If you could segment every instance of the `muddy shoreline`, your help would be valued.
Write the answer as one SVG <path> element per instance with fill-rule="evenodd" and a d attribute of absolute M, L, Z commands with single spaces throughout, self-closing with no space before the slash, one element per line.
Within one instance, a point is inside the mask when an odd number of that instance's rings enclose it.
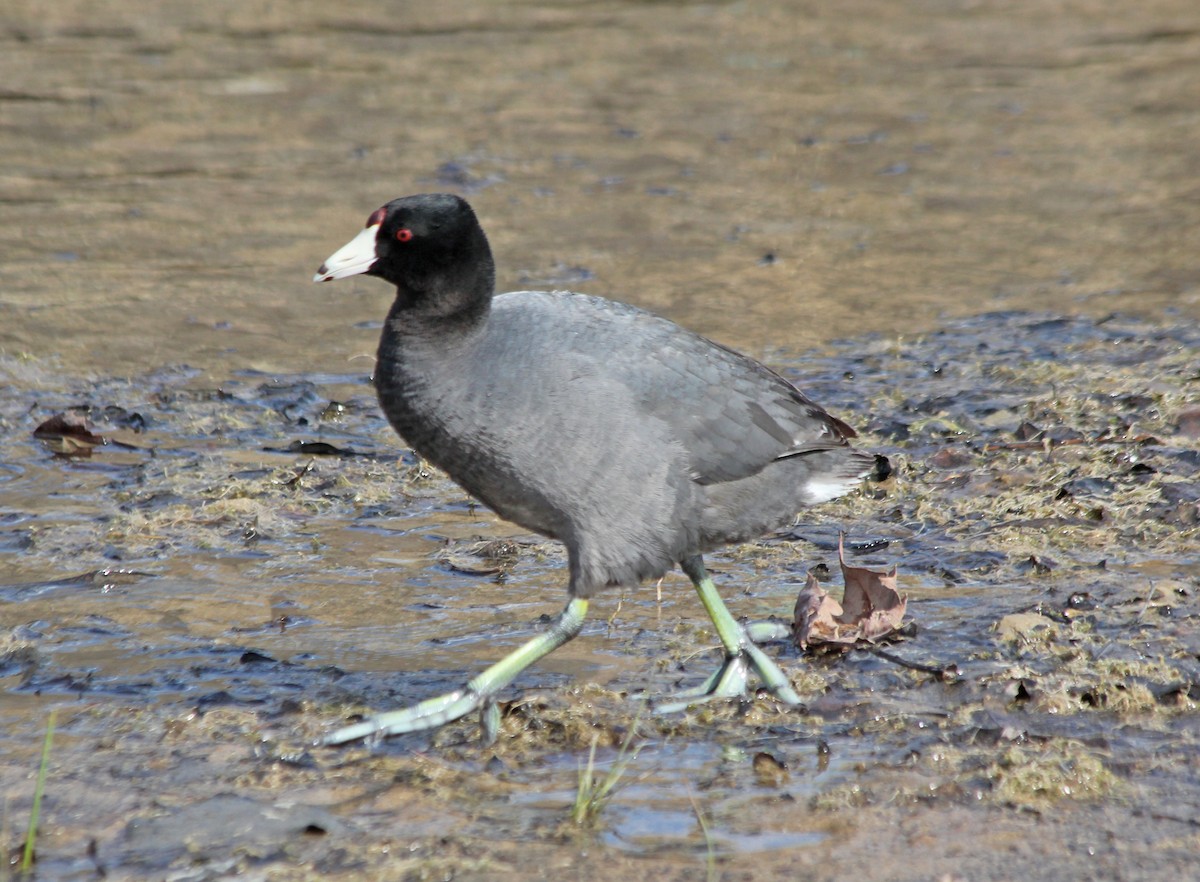
<path fill-rule="evenodd" d="M 351 715 L 437 693 L 529 634 L 560 604 L 561 551 L 474 508 L 448 481 L 386 446 L 388 431 L 360 385 L 323 385 L 298 377 L 199 392 L 185 373 L 58 391 L 41 375 L 37 400 L 5 423 L 28 425 L 41 410 L 90 400 L 93 416 L 141 413 L 140 448 L 57 459 L 31 436 L 17 443 L 25 462 L 56 472 L 67 512 L 9 512 L 3 540 L 30 580 L 0 587 L 9 629 L 2 652 L 9 805 L 25 808 L 47 711 L 59 714 L 39 869 L 51 878 L 138 878 L 190 865 L 200 879 L 262 869 L 271 879 L 380 873 L 385 878 L 487 878 L 559 861 L 581 878 L 694 873 L 712 857 L 723 876 L 765 878 L 799 862 L 817 879 L 870 870 L 880 853 L 924 843 L 907 877 L 1010 878 L 1013 866 L 1041 878 L 1072 878 L 1089 866 L 1165 879 L 1188 863 L 1200 798 L 1194 726 L 1198 685 L 1196 538 L 1200 514 L 1188 396 L 1200 327 L 1000 314 L 970 320 L 900 348 L 885 339 L 851 341 L 805 363 L 810 388 L 836 405 L 870 402 L 865 436 L 899 465 L 893 482 L 808 516 L 793 529 L 714 557 L 713 565 L 738 615 L 786 615 L 808 569 L 834 566 L 837 531 L 846 529 L 864 552 L 855 563 L 899 567 L 915 628 L 885 651 L 809 656 L 774 646 L 809 705 L 792 714 L 765 701 L 662 717 L 640 713 L 637 694 L 663 694 L 698 677 L 712 645 L 682 579 L 604 598 L 584 635 L 508 690 L 501 742 L 484 750 L 468 722 L 371 748 L 319 749 L 310 742 Z M 602 768 L 611 767 L 627 739 L 639 749 L 613 802 L 584 829 L 568 822 L 579 763 L 596 740 Z M 351 455 L 264 451 L 319 441 Z M 75 573 L 81 560 L 99 561 L 99 572 Z M 320 421 L 339 400 L 334 427 Z"/>

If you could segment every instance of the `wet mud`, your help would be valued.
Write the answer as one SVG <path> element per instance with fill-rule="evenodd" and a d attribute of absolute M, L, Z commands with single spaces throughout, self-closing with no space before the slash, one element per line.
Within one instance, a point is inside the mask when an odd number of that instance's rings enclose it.
<path fill-rule="evenodd" d="M 0 439 L 0 847 L 0 879 L 16 878 L 49 714 L 56 719 L 31 879 L 482 879 L 554 876 L 583 879 L 1187 879 L 1200 841 L 1200 627 L 1200 299 L 1194 257 L 1200 179 L 1193 100 L 1200 18 L 1189 3 L 1158 2 L 1128 21 L 1101 4 L 956 5 L 632 4 L 223 4 L 155 9 L 113 4 L 11 4 L 0 23 Z M 791 712 L 763 699 L 662 717 L 641 700 L 699 682 L 716 662 L 715 638 L 683 577 L 602 596 L 582 636 L 521 677 L 506 694 L 500 742 L 482 749 L 469 722 L 372 746 L 313 748 L 312 741 L 353 716 L 443 692 L 536 631 L 563 603 L 562 549 L 498 520 L 402 447 L 379 415 L 367 377 L 387 293 L 369 279 L 336 289 L 308 284 L 316 265 L 388 197 L 450 188 L 475 202 L 496 248 L 502 287 L 567 287 L 634 301 L 771 362 L 893 460 L 894 478 L 802 516 L 792 528 L 713 557 L 711 568 L 735 615 L 786 618 L 810 570 L 832 587 L 841 531 L 855 565 L 898 569 L 912 624 L 886 645 L 818 655 L 772 645 L 807 705 Z M 571 819 L 588 757 L 617 788 Z"/>

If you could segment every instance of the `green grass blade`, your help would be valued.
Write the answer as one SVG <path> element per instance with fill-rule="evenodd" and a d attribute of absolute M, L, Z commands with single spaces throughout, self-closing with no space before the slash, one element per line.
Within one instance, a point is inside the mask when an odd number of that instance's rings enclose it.
<path fill-rule="evenodd" d="M 52 710 L 49 716 L 46 732 L 43 743 L 41 758 L 22 858 L 20 868 L 21 873 L 26 874 L 31 870 L 34 856 L 34 848 L 39 820 L 42 796 L 44 791 L 56 718 L 56 711 Z"/>
<path fill-rule="evenodd" d="M 706 876 L 707 882 L 719 882 L 720 876 L 717 868 L 715 843 L 701 809 L 695 798 L 689 794 L 689 799 L 692 805 L 694 813 L 705 841 L 706 849 Z"/>
<path fill-rule="evenodd" d="M 572 821 L 577 825 L 582 825 L 587 821 L 594 811 L 595 788 L 594 777 L 594 765 L 598 736 L 593 735 L 589 755 L 586 765 L 581 764 L 575 802 L 572 811 Z"/>
<path fill-rule="evenodd" d="M 642 746 L 632 747 L 641 717 L 640 711 L 623 740 L 614 763 L 603 776 L 597 780 L 595 766 L 595 758 L 598 736 L 593 737 L 586 766 L 581 764 L 575 802 L 571 814 L 572 820 L 578 827 L 594 824 L 620 784 L 624 775 L 640 752 Z"/>

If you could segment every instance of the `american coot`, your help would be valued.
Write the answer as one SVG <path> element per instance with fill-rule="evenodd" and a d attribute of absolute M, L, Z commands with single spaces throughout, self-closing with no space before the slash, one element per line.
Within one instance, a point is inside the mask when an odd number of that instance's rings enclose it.
<path fill-rule="evenodd" d="M 702 552 L 761 535 L 791 520 L 798 509 L 840 497 L 876 468 L 876 457 L 849 446 L 854 431 L 765 366 L 641 309 L 602 298 L 562 292 L 494 293 L 494 264 L 487 239 L 470 205 L 452 194 L 401 197 L 372 212 L 363 231 L 320 266 L 314 282 L 370 274 L 397 286 L 378 349 L 374 381 L 385 416 L 408 445 L 504 518 L 565 544 L 569 561 L 569 602 L 550 627 L 453 692 L 340 729 L 325 738 L 325 744 L 430 729 L 480 710 L 484 741 L 495 739 L 499 718 L 494 696 L 523 670 L 580 633 L 590 598 L 601 589 L 660 577 L 677 563 L 693 582 L 725 648 L 725 664 L 701 686 L 683 695 L 689 700 L 742 696 L 750 666 L 779 701 L 792 705 L 800 702 L 784 673 L 753 641 L 724 605 L 703 565 Z"/>

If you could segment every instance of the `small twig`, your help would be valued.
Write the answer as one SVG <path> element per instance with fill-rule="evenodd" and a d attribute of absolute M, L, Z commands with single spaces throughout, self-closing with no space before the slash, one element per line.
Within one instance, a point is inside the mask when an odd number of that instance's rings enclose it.
<path fill-rule="evenodd" d="M 606 621 L 606 631 L 611 634 L 615 623 L 621 612 L 625 596 L 623 591 L 618 597 L 616 606 L 611 614 Z"/>
<path fill-rule="evenodd" d="M 860 648 L 880 658 L 905 668 L 932 675 L 943 681 L 955 680 L 960 675 L 960 671 L 957 664 L 941 667 L 910 661 L 878 647 L 872 646 L 865 646 Z"/>
<path fill-rule="evenodd" d="M 1090 445 L 1130 445 L 1152 443 L 1158 443 L 1155 436 L 1143 434 L 1130 438 L 1091 438 L 1035 439 L 1026 441 L 1004 442 L 987 442 L 981 447 L 982 452 L 1037 450 L 1067 446 Z"/>
<path fill-rule="evenodd" d="M 1153 579 L 1148 579 L 1149 589 L 1142 608 L 1137 617 L 1138 622 L 1141 622 L 1145 615 L 1150 608 L 1156 593 L 1156 587 Z"/>
<path fill-rule="evenodd" d="M 1194 827 L 1200 827 L 1200 819 L 1190 817 L 1175 815 L 1159 812 L 1145 813 L 1145 816 L 1157 821 L 1170 821 Z"/>

